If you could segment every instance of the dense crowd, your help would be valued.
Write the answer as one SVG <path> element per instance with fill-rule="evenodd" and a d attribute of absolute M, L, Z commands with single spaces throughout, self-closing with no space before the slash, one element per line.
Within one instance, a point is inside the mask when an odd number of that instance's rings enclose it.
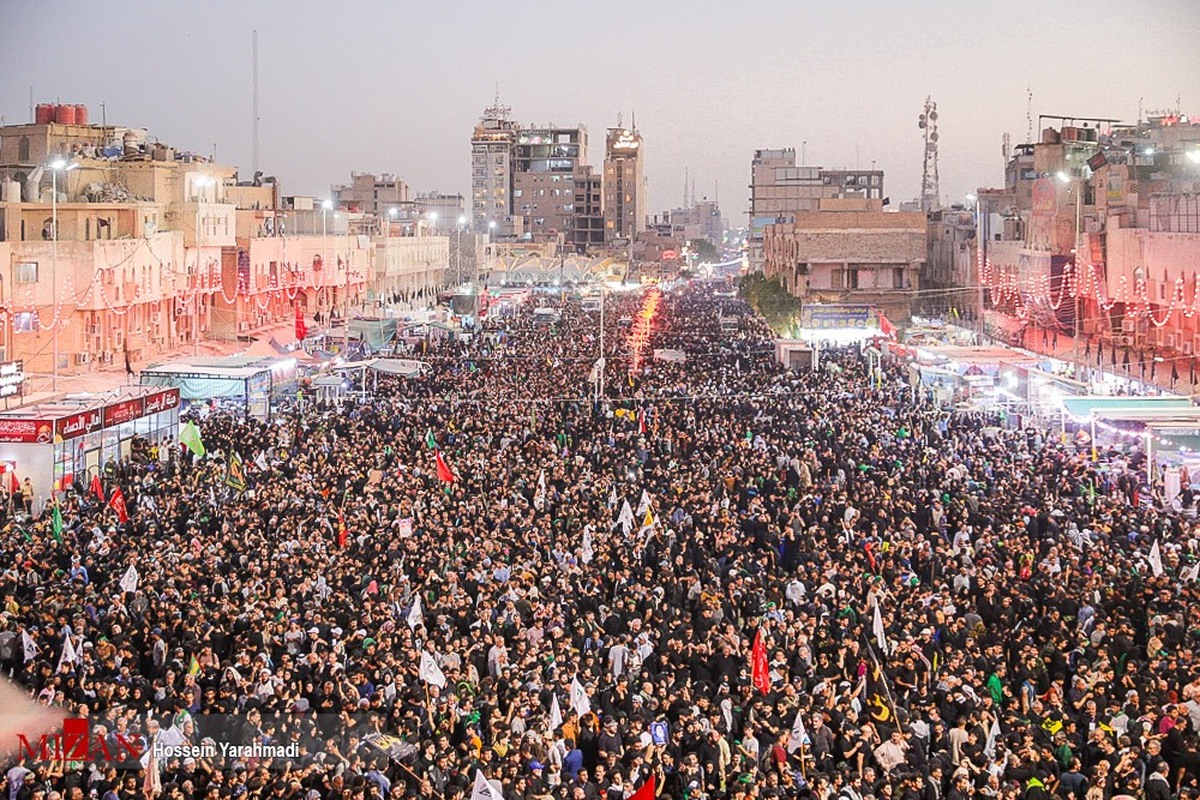
<path fill-rule="evenodd" d="M 104 758 L 12 759 L 2 780 L 10 800 L 225 800 L 469 798 L 477 772 L 498 783 L 505 798 L 624 799 L 653 775 L 659 797 L 917 800 L 1198 797 L 1200 592 L 1191 568 L 1200 554 L 1194 522 L 1139 501 L 1137 455 L 1084 451 L 1041 430 L 936 409 L 893 368 L 874 381 L 856 350 L 828 353 L 820 370 L 795 374 L 775 365 L 770 334 L 738 301 L 695 287 L 665 293 L 652 321 L 643 370 L 629 376 L 626 338 L 642 297 L 609 297 L 604 401 L 593 398 L 598 319 L 569 301 L 558 324 L 535 327 L 528 312 L 488 320 L 469 342 L 445 342 L 424 355 L 431 369 L 411 378 L 381 378 L 363 403 L 325 408 L 310 398 L 266 423 L 215 413 L 199 421 L 206 454 L 156 442 L 104 470 L 103 493 L 122 488 L 131 516 L 126 524 L 87 486 L 62 498 L 63 534 L 53 535 L 53 512 L 7 526 L 0 541 L 0 666 L 36 700 L 88 720 Z M 298 756 L 148 758 L 152 743 L 295 744 Z M 651 348 L 682 349 L 685 363 L 652 360 Z M 229 461 L 245 464 L 248 487 L 230 486 Z M 741 315 L 739 333 L 722 333 L 722 317 Z"/>

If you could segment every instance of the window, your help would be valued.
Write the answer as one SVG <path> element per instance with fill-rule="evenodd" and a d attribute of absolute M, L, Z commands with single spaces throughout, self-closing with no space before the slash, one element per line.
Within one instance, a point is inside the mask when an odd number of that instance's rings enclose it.
<path fill-rule="evenodd" d="M 893 275 L 893 289 L 904 289 L 904 269 L 901 267 L 896 267 L 892 269 Z"/>
<path fill-rule="evenodd" d="M 20 284 L 32 284 L 38 282 L 38 262 L 20 262 L 16 264 L 14 272 L 14 282 Z"/>
<path fill-rule="evenodd" d="M 36 312 L 19 312 L 12 315 L 14 333 L 34 332 L 39 329 L 38 322 L 38 318 Z"/>
<path fill-rule="evenodd" d="M 830 288 L 835 289 L 843 289 L 845 286 L 845 271 L 840 269 L 836 269 L 831 271 L 831 283 Z"/>
<path fill-rule="evenodd" d="M 18 143 L 18 160 L 22 162 L 27 162 L 30 158 L 30 142 L 28 136 L 22 136 Z"/>

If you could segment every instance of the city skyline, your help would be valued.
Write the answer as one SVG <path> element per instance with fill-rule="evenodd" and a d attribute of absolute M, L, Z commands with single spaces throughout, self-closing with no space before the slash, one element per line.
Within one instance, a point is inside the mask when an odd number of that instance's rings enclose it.
<path fill-rule="evenodd" d="M 291 4 L 283 18 L 271 7 L 215 1 L 199 17 L 184 3 L 157 4 L 152 14 L 99 22 L 86 3 L 5 3 L 0 113 L 7 125 L 28 121 L 30 100 L 84 103 L 113 123 L 145 127 L 170 146 L 211 155 L 251 176 L 251 30 L 259 31 L 260 170 L 280 178 L 285 193 L 324 196 L 353 171 L 399 174 L 413 190 L 470 194 L 470 130 L 496 93 L 521 124 L 586 125 L 592 142 L 587 162 L 600 166 L 604 129 L 635 120 L 645 140 L 649 214 L 681 205 L 689 175 L 697 198 L 717 196 L 731 225 L 745 224 L 751 159 L 756 148 L 793 147 L 808 166 L 884 169 L 893 204 L 914 199 L 920 191 L 922 144 L 917 119 L 927 94 L 939 104 L 941 200 L 951 204 L 978 187 L 1002 185 L 1002 135 L 1020 144 L 1040 113 L 1134 119 L 1159 108 L 1200 113 L 1195 80 L 1200 58 L 1187 44 L 1200 29 L 1200 9 L 1183 0 L 1158 4 L 1154 14 L 1131 15 L 1115 3 L 1092 4 L 1086 13 L 1028 2 L 985 9 L 933 2 L 902 8 L 875 1 L 835 7 L 805 3 L 779 10 L 766 3 L 741 4 L 735 13 L 714 3 L 613 4 L 555 16 L 544 2 L 504 7 L 467 1 L 452 18 L 433 6 Z M 129 69 L 91 66 L 103 50 L 141 54 Z"/>

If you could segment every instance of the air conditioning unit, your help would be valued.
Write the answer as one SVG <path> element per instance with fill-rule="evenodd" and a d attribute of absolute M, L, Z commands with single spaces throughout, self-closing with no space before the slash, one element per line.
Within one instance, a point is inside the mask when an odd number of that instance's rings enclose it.
<path fill-rule="evenodd" d="M 92 359 L 90 353 L 86 352 L 77 353 L 75 358 L 76 364 L 86 364 L 90 363 Z"/>
<path fill-rule="evenodd" d="M 246 332 L 250 330 L 250 323 L 246 322 L 238 322 L 238 328 L 239 332 Z"/>
<path fill-rule="evenodd" d="M 150 320 L 151 324 L 159 324 L 161 321 L 161 312 L 152 312 L 150 316 Z"/>
<path fill-rule="evenodd" d="M 1132 333 L 1135 328 L 1135 320 L 1129 317 L 1123 317 L 1121 324 L 1121 331 L 1128 333 Z"/>
<path fill-rule="evenodd" d="M 102 363 L 111 364 L 113 361 L 114 355 L 112 351 L 105 351 L 100 354 L 100 359 Z"/>
<path fill-rule="evenodd" d="M 1120 346 L 1128 347 L 1132 345 L 1133 341 L 1133 336 L 1125 334 L 1116 337 L 1116 343 Z"/>
<path fill-rule="evenodd" d="M 1192 342 L 1185 341 L 1182 345 L 1182 351 L 1184 355 L 1192 355 L 1195 351 L 1194 347 Z"/>
<path fill-rule="evenodd" d="M 1158 342 L 1160 346 L 1164 345 L 1169 349 L 1174 350 L 1177 346 L 1177 336 L 1175 332 L 1167 332 L 1163 329 L 1158 329 Z"/>

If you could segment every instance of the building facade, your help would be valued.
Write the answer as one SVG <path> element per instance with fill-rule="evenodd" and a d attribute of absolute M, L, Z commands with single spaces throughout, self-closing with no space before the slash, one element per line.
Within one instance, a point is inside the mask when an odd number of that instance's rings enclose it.
<path fill-rule="evenodd" d="M 619 127 L 607 129 L 605 157 L 603 169 L 603 207 L 606 240 L 608 244 L 631 242 L 645 229 L 646 203 L 645 157 L 643 136 L 635 129 Z"/>
<path fill-rule="evenodd" d="M 825 169 L 819 166 L 797 165 L 795 148 L 756 149 L 751 164 L 749 228 L 747 242 L 749 264 L 752 271 L 761 271 L 764 265 L 763 236 L 766 226 L 790 221 L 795 214 L 817 211 L 822 200 L 829 198 L 863 198 L 884 202 L 883 172 L 878 170 Z"/>
<path fill-rule="evenodd" d="M 919 212 L 884 212 L 880 201 L 863 198 L 829 198 L 821 201 L 817 211 L 796 214 L 791 222 L 767 225 L 764 232 L 765 276 L 780 280 L 791 293 L 807 302 L 843 302 L 872 304 L 880 307 L 892 321 L 905 321 L 911 316 L 912 302 L 920 289 L 920 275 L 926 259 L 926 215 Z"/>
<path fill-rule="evenodd" d="M 511 234 L 513 151 L 518 125 L 510 117 L 510 109 L 497 103 L 485 110 L 473 131 L 471 139 L 472 163 L 471 183 L 472 187 L 471 208 L 472 223 L 476 231 L 498 235 Z"/>
<path fill-rule="evenodd" d="M 0 360 L 24 360 L 26 373 L 68 375 L 106 368 L 120 370 L 178 354 L 225 352 L 219 343 L 247 343 L 268 328 L 278 339 L 287 341 L 296 312 L 325 320 L 369 307 L 368 299 L 394 286 L 408 291 L 440 287 L 446 281 L 447 238 L 414 228 L 427 242 L 386 247 L 380 260 L 375 240 L 388 234 L 370 234 L 362 211 L 324 209 L 307 198 L 285 202 L 274 179 L 257 175 L 239 182 L 236 169 L 152 141 L 141 128 L 47 123 L 0 127 Z M 368 175 L 371 188 L 355 201 L 380 207 L 394 198 L 375 194 L 377 181 Z M 397 193 L 408 190 L 386 180 Z"/>

